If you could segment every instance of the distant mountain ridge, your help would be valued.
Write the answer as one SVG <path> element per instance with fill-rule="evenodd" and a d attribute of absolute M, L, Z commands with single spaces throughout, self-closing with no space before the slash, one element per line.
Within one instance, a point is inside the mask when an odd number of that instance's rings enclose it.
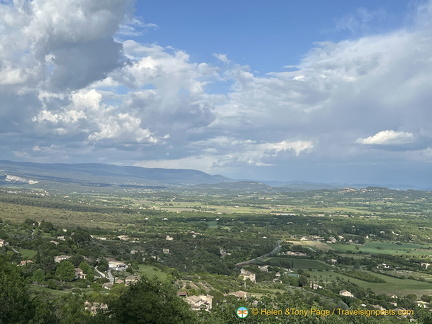
<path fill-rule="evenodd" d="M 61 191 L 87 191 L 91 188 L 96 189 L 107 188 L 124 190 L 128 188 L 161 189 L 181 187 L 189 187 L 190 190 L 228 193 L 243 192 L 270 192 L 293 191 L 309 191 L 327 189 L 360 188 L 375 186 L 404 190 L 410 189 L 431 190 L 431 188 L 417 188 L 405 185 L 355 184 L 331 184 L 301 181 L 277 181 L 241 180 L 228 178 L 221 175 L 211 175 L 201 171 L 192 169 L 178 169 L 148 168 L 132 166 L 123 166 L 95 163 L 81 163 L 75 164 L 53 163 L 16 162 L 5 160 L 0 160 L 0 185 L 8 186 L 12 185 L 21 186 L 31 186 L 28 188 L 39 188 L 48 190 L 55 189 Z"/>
<path fill-rule="evenodd" d="M 17 162 L 2 160 L 0 162 L 0 174 L 34 179 L 40 181 L 68 182 L 86 185 L 122 185 L 147 186 L 151 185 L 162 186 L 178 186 L 187 185 L 219 183 L 233 180 L 220 175 L 211 175 L 201 171 L 190 169 L 177 169 L 147 168 L 131 166 L 122 166 L 94 163 L 71 164 L 61 163 L 54 163 L 50 164 L 29 162 Z"/>

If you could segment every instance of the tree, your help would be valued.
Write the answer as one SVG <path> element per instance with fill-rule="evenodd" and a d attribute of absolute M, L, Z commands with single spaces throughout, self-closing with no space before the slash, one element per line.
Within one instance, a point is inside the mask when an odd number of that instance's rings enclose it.
<path fill-rule="evenodd" d="M 304 275 L 303 274 L 299 276 L 298 279 L 298 283 L 299 287 L 302 287 L 307 285 L 308 283 L 308 278 Z"/>
<path fill-rule="evenodd" d="M 109 314 L 119 323 L 129 324 L 136 323 L 152 323 L 156 324 L 175 323 L 197 323 L 198 319 L 187 303 L 177 296 L 173 286 L 167 282 L 162 282 L 156 279 L 150 279 L 144 276 L 139 282 L 133 285 L 120 297 L 109 304 Z"/>
<path fill-rule="evenodd" d="M 103 272 L 108 270 L 109 266 L 108 261 L 104 258 L 100 258 L 98 262 L 98 270 Z"/>
<path fill-rule="evenodd" d="M 32 278 L 32 280 L 40 284 L 44 282 L 45 280 L 45 274 L 43 270 L 42 269 L 38 269 L 33 273 Z"/>
<path fill-rule="evenodd" d="M 40 224 L 40 229 L 45 232 L 48 233 L 53 230 L 54 230 L 54 226 L 51 222 L 47 222 L 43 220 L 42 221 Z"/>
<path fill-rule="evenodd" d="M 82 255 L 76 254 L 74 255 L 70 258 L 67 260 L 72 263 L 73 263 L 74 266 L 79 266 L 80 263 L 84 261 L 84 259 Z"/>
<path fill-rule="evenodd" d="M 58 302 L 57 310 L 61 319 L 61 323 L 68 324 L 74 324 L 89 323 L 91 319 L 90 312 L 85 310 L 84 301 L 85 303 L 85 297 L 77 294 L 71 294 L 62 297 Z"/>
<path fill-rule="evenodd" d="M 29 290 L 23 279 L 18 272 L 17 267 L 12 265 L 6 258 L 0 256 L 0 323 L 4 324 L 11 323 L 28 323 L 28 321 L 34 317 L 35 312 L 35 308 L 31 301 Z"/>
<path fill-rule="evenodd" d="M 61 262 L 58 266 L 56 270 L 56 277 L 61 280 L 66 281 L 70 281 L 74 280 L 75 276 L 75 270 L 74 266 L 70 261 L 66 260 Z"/>
<path fill-rule="evenodd" d="M 93 281 L 94 279 L 94 273 L 92 267 L 86 262 L 84 261 L 79 264 L 79 268 L 87 275 L 86 277 L 89 281 Z"/>

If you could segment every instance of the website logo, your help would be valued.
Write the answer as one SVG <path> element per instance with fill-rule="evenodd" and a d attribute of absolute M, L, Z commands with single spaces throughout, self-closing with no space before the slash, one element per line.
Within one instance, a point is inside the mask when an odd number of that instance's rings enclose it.
<path fill-rule="evenodd" d="M 237 317 L 242 318 L 246 318 L 248 315 L 248 309 L 245 307 L 239 307 L 237 310 Z"/>

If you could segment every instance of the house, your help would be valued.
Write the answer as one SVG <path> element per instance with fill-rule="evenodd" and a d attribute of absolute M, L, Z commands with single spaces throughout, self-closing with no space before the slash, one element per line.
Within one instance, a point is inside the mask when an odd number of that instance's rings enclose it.
<path fill-rule="evenodd" d="M 332 237 L 328 237 L 330 238 L 325 242 L 327 243 L 331 243 L 329 244 L 336 243 L 337 242 L 336 238 Z"/>
<path fill-rule="evenodd" d="M 417 302 L 417 306 L 421 308 L 427 308 L 427 304 L 429 303 L 420 300 L 418 301 Z"/>
<path fill-rule="evenodd" d="M 315 290 L 320 289 L 324 288 L 323 287 L 315 283 L 313 283 L 311 282 L 309 286 L 311 286 L 309 287 Z"/>
<path fill-rule="evenodd" d="M 197 296 L 191 296 L 185 297 L 186 302 L 188 302 L 191 307 L 193 311 L 198 311 L 202 309 L 209 311 L 212 309 L 212 304 L 213 296 L 209 295 L 201 295 Z"/>
<path fill-rule="evenodd" d="M 177 296 L 185 298 L 186 296 L 187 298 L 187 291 L 178 291 L 177 294 Z"/>
<path fill-rule="evenodd" d="M 25 266 L 30 263 L 34 263 L 33 262 L 32 260 L 23 260 L 20 262 L 20 266 Z"/>
<path fill-rule="evenodd" d="M 107 258 L 108 263 L 108 267 L 112 270 L 120 271 L 124 271 L 127 269 L 128 265 L 127 265 L 122 261 L 118 261 L 112 258 Z"/>
<path fill-rule="evenodd" d="M 174 238 L 168 235 L 166 235 L 166 240 L 168 241 L 172 241 L 173 239 Z"/>
<path fill-rule="evenodd" d="M 219 251 L 222 258 L 226 256 L 227 255 L 231 255 L 231 253 L 226 252 L 224 249 L 220 248 Z"/>
<path fill-rule="evenodd" d="M 265 265 L 263 266 L 258 266 L 259 270 L 263 272 L 268 272 L 268 269 L 269 265 Z"/>
<path fill-rule="evenodd" d="M 424 267 L 425 269 L 429 269 L 428 268 L 430 265 L 430 263 L 421 263 L 421 267 Z"/>
<path fill-rule="evenodd" d="M 171 251 L 167 248 L 163 248 L 163 253 L 165 254 L 169 254 L 170 252 Z"/>
<path fill-rule="evenodd" d="M 83 270 L 79 268 L 75 268 L 75 279 L 86 279 L 86 275 L 83 271 Z"/>
<path fill-rule="evenodd" d="M 240 274 L 241 277 L 246 281 L 248 278 L 251 282 L 255 283 L 256 281 L 256 275 L 253 273 L 242 268 Z"/>
<path fill-rule="evenodd" d="M 102 284 L 102 286 L 105 290 L 106 289 L 110 290 L 113 286 L 114 284 L 110 282 L 105 282 L 107 283 Z"/>
<path fill-rule="evenodd" d="M 57 238 L 56 236 L 57 240 L 66 241 L 66 240 L 65 236 L 57 236 Z"/>
<path fill-rule="evenodd" d="M 58 255 L 60 256 L 55 256 L 54 259 L 55 263 L 60 263 L 60 262 L 68 259 L 72 256 L 62 255 Z"/>
<path fill-rule="evenodd" d="M 0 247 L 7 246 L 8 244 L 5 240 L 1 239 L 0 240 Z"/>
<path fill-rule="evenodd" d="M 341 290 L 340 292 L 339 290 L 339 295 L 347 297 L 354 297 L 354 295 L 350 292 L 346 290 Z"/>
<path fill-rule="evenodd" d="M 377 265 L 378 270 L 379 268 L 386 269 L 390 269 L 390 266 L 384 263 L 380 263 L 382 264 Z"/>
<path fill-rule="evenodd" d="M 229 295 L 233 295 L 233 296 L 237 297 L 238 300 L 246 300 L 247 298 L 247 292 L 241 291 L 237 291 L 235 292 L 231 292 L 225 295 L 225 296 Z"/>
<path fill-rule="evenodd" d="M 140 276 L 138 275 L 130 275 L 125 278 L 125 285 L 129 285 L 134 284 L 140 280 Z"/>

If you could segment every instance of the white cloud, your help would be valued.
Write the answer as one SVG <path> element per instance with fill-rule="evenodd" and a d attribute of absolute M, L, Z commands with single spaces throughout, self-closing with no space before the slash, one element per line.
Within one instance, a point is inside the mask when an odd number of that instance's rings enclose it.
<path fill-rule="evenodd" d="M 220 61 L 226 64 L 229 64 L 230 62 L 230 60 L 228 58 L 226 54 L 216 53 L 212 55 Z"/>
<path fill-rule="evenodd" d="M 140 43 L 137 38 L 150 28 L 157 28 L 129 15 L 130 1 L 55 0 L 51 1 L 34 0 L 0 4 L 0 121 L 1 143 L 24 157 L 60 156 L 63 151 L 82 157 L 82 152 L 115 162 L 122 159 L 149 166 L 201 168 L 206 171 L 241 168 L 247 166 L 272 166 L 301 161 L 385 161 L 389 159 L 413 160 L 428 156 L 432 140 L 430 103 L 432 99 L 432 48 L 431 1 L 420 8 L 413 24 L 408 28 L 336 42 L 317 43 L 291 71 L 258 74 L 250 67 L 237 64 L 224 54 L 214 54 L 217 63 L 193 62 L 188 52 L 166 46 Z M 381 14 L 360 11 L 339 21 L 339 29 L 361 30 Z M 380 150 L 368 150 L 367 145 L 384 148 Z M 398 148 L 385 150 L 385 145 Z"/>
<path fill-rule="evenodd" d="M 365 138 L 361 138 L 357 140 L 358 143 L 366 145 L 397 145 L 413 143 L 416 140 L 413 134 L 409 132 L 398 132 L 391 130 L 384 130 L 386 131 L 381 131 L 372 136 Z"/>

